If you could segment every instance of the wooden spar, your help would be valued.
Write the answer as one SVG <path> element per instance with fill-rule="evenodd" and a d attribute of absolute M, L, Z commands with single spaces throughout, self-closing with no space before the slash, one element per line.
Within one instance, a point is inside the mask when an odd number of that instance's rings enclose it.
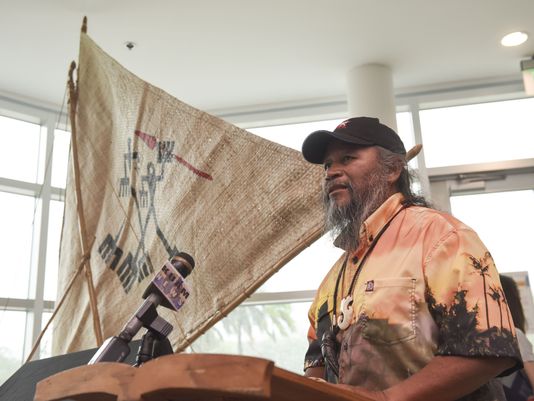
<path fill-rule="evenodd" d="M 408 151 L 407 151 L 405 159 L 406 159 L 406 162 L 408 162 L 418 155 L 420 152 L 422 148 L 422 146 L 421 144 L 417 144 L 413 147 Z"/>
<path fill-rule="evenodd" d="M 78 225 L 82 250 L 82 255 L 89 255 L 91 250 L 88 246 L 85 217 L 84 216 L 83 198 L 81 193 L 80 172 L 78 155 L 77 138 L 76 112 L 78 97 L 78 87 L 75 85 L 73 76 L 76 65 L 73 61 L 70 66 L 68 83 L 69 91 L 69 113 L 71 124 L 71 143 L 73 167 L 73 175 L 75 186 L 75 196 L 78 220 Z M 103 338 L 98 309 L 90 262 L 90 258 L 84 258 L 84 271 L 89 293 L 90 305 L 93 318 L 93 327 L 98 347 L 102 344 Z M 82 29 L 82 33 L 86 33 L 87 29 L 87 17 L 84 18 Z"/>
<path fill-rule="evenodd" d="M 81 32 L 85 34 L 87 34 L 87 18 L 88 17 L 84 16 L 82 24 Z"/>

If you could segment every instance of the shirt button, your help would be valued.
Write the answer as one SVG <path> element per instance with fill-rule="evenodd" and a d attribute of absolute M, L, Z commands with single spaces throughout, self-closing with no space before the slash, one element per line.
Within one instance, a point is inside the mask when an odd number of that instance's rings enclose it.
<path fill-rule="evenodd" d="M 372 242 L 374 238 L 373 235 L 370 235 L 369 237 L 369 241 Z"/>

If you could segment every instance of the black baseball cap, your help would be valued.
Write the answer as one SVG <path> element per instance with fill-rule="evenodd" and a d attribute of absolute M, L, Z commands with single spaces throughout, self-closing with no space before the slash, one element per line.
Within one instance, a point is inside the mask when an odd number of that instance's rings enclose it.
<path fill-rule="evenodd" d="M 304 140 L 302 147 L 302 153 L 304 157 L 308 162 L 316 164 L 322 164 L 324 160 L 324 156 L 329 142 L 334 139 L 353 144 L 365 146 L 380 146 L 395 153 L 405 155 L 406 151 L 402 141 L 396 132 L 387 126 L 379 122 L 379 118 L 363 117 L 354 117 L 346 120 L 339 124 L 333 131 L 321 130 L 313 132 Z"/>

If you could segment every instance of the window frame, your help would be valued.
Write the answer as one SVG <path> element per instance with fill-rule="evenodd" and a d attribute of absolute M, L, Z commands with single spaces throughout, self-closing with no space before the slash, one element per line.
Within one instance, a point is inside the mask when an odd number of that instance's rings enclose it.
<path fill-rule="evenodd" d="M 35 212 L 39 220 L 35 222 L 32 243 L 28 249 L 32 254 L 32 261 L 30 267 L 30 281 L 28 285 L 28 299 L 8 298 L 0 296 L 0 306 L 3 311 L 23 311 L 27 313 L 27 321 L 24 336 L 24 348 L 21 362 L 26 359 L 46 322 L 43 322 L 43 314 L 53 312 L 55 301 L 44 299 L 44 292 L 46 268 L 47 238 L 50 202 L 52 200 L 64 200 L 64 189 L 51 186 L 51 160 L 53 156 L 54 134 L 55 129 L 61 127 L 61 121 L 65 121 L 66 115 L 45 106 L 31 104 L 19 99 L 13 99 L 0 95 L 0 115 L 11 118 L 40 125 L 46 145 L 42 148 L 44 155 L 40 154 L 44 159 L 39 165 L 43 179 L 42 183 L 33 183 L 0 177 L 0 191 L 14 194 L 34 197 L 39 205 L 39 212 Z M 40 359 L 40 349 L 38 348 L 32 359 Z"/>

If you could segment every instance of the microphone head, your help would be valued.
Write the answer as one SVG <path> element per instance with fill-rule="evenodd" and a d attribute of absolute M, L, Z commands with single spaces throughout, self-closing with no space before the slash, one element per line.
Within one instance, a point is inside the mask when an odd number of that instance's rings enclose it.
<path fill-rule="evenodd" d="M 160 271 L 151 281 L 149 285 L 144 292 L 142 296 L 145 300 L 150 294 L 156 294 L 160 296 L 161 306 L 176 310 L 180 308 L 188 297 L 190 293 L 190 289 L 187 283 L 184 279 L 190 274 L 194 267 L 195 263 L 193 258 L 188 254 L 184 252 L 180 252 L 165 263 Z"/>
<path fill-rule="evenodd" d="M 186 278 L 192 271 L 195 265 L 194 259 L 188 254 L 184 252 L 180 252 L 171 258 L 170 262 L 177 270 L 181 274 L 183 278 Z"/>

